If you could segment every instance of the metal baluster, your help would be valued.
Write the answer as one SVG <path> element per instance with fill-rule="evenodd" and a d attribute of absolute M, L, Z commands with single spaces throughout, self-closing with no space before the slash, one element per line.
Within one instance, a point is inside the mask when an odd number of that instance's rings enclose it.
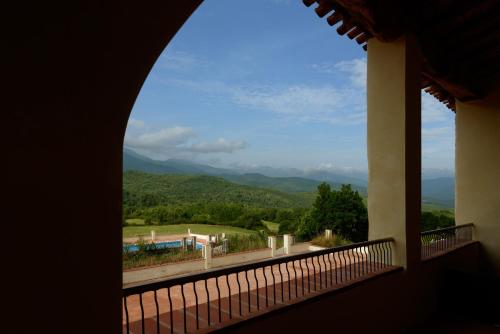
<path fill-rule="evenodd" d="M 251 312 L 251 301 L 250 286 L 247 273 L 249 272 L 246 269 L 245 271 L 245 278 L 247 283 L 247 287 L 248 303 L 248 308 L 250 314 Z"/>
<path fill-rule="evenodd" d="M 127 296 L 124 296 L 124 305 L 125 309 L 126 323 L 126 333 L 129 334 L 130 334 L 129 315 L 127 303 Z"/>
<path fill-rule="evenodd" d="M 181 292 L 183 303 L 183 315 L 184 329 L 184 333 L 187 333 L 187 326 L 186 309 L 186 302 L 184 292 L 184 284 L 181 284 Z"/>
<path fill-rule="evenodd" d="M 333 252 L 332 255 L 333 260 L 334 262 L 334 266 L 335 280 L 335 284 L 338 284 L 337 269 L 337 262 L 335 257 L 336 253 L 337 252 Z"/>
<path fill-rule="evenodd" d="M 295 288 L 295 298 L 299 297 L 298 296 L 298 289 L 297 282 L 298 284 L 297 274 L 295 266 L 295 261 L 296 260 L 292 261 L 292 265 L 294 273 L 294 280 L 295 284 L 294 282 Z"/>
<path fill-rule="evenodd" d="M 325 264 L 325 288 L 328 287 L 328 271 L 326 267 L 325 254 L 322 255 L 323 261 L 324 266 Z M 320 287 L 321 289 L 321 286 Z"/>
<path fill-rule="evenodd" d="M 241 292 L 241 288 L 239 278 L 239 273 L 240 272 L 236 273 L 236 276 L 238 288 L 239 304 L 239 312 L 240 318 L 242 315 L 242 309 Z"/>
<path fill-rule="evenodd" d="M 142 295 L 142 293 L 140 293 L 139 296 L 140 305 L 141 313 L 141 333 L 144 334 L 145 334 L 145 326 L 144 311 Z"/>
<path fill-rule="evenodd" d="M 302 264 L 302 260 L 299 260 L 299 264 L 301 271 L 301 283 L 302 291 L 302 295 L 303 297 L 305 293 L 304 286 L 304 277 Z"/>
<path fill-rule="evenodd" d="M 218 280 L 219 276 L 215 277 L 217 291 L 218 299 L 218 314 L 219 322 L 221 322 L 221 298 L 219 285 Z"/>
<path fill-rule="evenodd" d="M 328 261 L 329 265 L 330 277 L 330 286 L 334 285 L 333 284 L 333 275 L 332 264 L 330 259 L 330 255 L 333 253 L 328 253 L 327 256 Z"/>
<path fill-rule="evenodd" d="M 228 287 L 228 294 L 229 312 L 229 319 L 232 319 L 232 300 L 231 288 L 229 283 L 228 274 L 225 275 L 226 279 L 226 283 Z"/>
<path fill-rule="evenodd" d="M 159 307 L 157 297 L 157 290 L 154 290 L 154 297 L 156 312 L 156 316 L 157 320 L 156 324 L 157 330 L 157 334 L 161 333 L 160 332 L 160 322 L 159 311 Z"/>
<path fill-rule="evenodd" d="M 316 268 L 314 264 L 314 257 L 311 257 L 311 262 L 313 267 L 313 271 L 314 287 L 314 291 L 316 291 L 316 284 L 317 286 L 316 279 Z"/>
<path fill-rule="evenodd" d="M 344 261 L 342 266 L 341 267 L 341 283 L 343 280 L 347 280 L 347 269 L 346 264 L 347 264 L 345 256 L 345 253 L 342 249 L 341 254 L 342 252 L 342 257 Z M 342 275 L 342 267 L 344 272 Z M 340 258 L 340 253 L 339 255 L 339 260 Z M 340 260 L 341 262 L 342 265 L 342 260 Z"/>
<path fill-rule="evenodd" d="M 291 288 L 290 286 L 291 282 L 290 273 L 288 267 L 288 262 L 285 262 L 285 268 L 287 272 L 288 280 L 288 289 L 289 301 L 291 298 Z"/>
<path fill-rule="evenodd" d="M 279 263 L 278 266 L 278 268 L 280 276 L 281 288 L 281 292 L 282 302 L 284 302 L 284 289 L 283 278 L 281 268 L 281 263 Z"/>
<path fill-rule="evenodd" d="M 273 280 L 273 305 L 276 305 L 276 290 L 275 277 L 273 267 L 273 265 L 270 266 L 270 267 Z"/>
<path fill-rule="evenodd" d="M 319 256 L 317 256 L 315 257 L 318 263 L 319 271 L 319 287 L 320 285 L 319 289 L 321 289 L 322 285 L 322 273 L 321 264 L 319 260 Z M 314 262 L 314 257 L 313 260 Z"/>
<path fill-rule="evenodd" d="M 170 289 L 172 287 L 168 287 L 170 288 L 167 288 L 167 291 L 169 303 L 170 319 L 170 330 L 171 334 L 175 333 L 174 332 L 173 321 L 173 313 L 172 302 L 171 298 Z"/>
<path fill-rule="evenodd" d="M 210 326 L 210 322 L 211 318 L 210 313 L 210 299 L 208 287 L 207 279 L 204 280 L 205 284 L 205 288 L 207 297 L 207 321 L 209 328 Z"/>
<path fill-rule="evenodd" d="M 193 289 L 195 297 L 196 313 L 196 328 L 199 329 L 199 308 L 198 297 L 196 287 L 196 282 L 193 282 Z"/>
<path fill-rule="evenodd" d="M 307 279 L 308 293 L 310 293 L 311 292 L 310 287 L 310 272 L 307 259 L 308 258 L 304 259 L 305 260 L 305 264 L 307 269 L 307 277 L 308 275 Z"/>
<path fill-rule="evenodd" d="M 266 274 L 266 267 L 263 267 L 262 270 L 263 270 L 263 274 L 265 283 L 265 293 L 266 305 L 266 309 L 269 306 L 268 301 L 268 286 Z"/>
<path fill-rule="evenodd" d="M 256 269 L 254 269 L 254 276 L 256 283 L 256 287 L 257 303 L 257 310 L 261 309 L 260 308 L 259 301 L 259 287 L 258 280 L 256 274 Z"/>

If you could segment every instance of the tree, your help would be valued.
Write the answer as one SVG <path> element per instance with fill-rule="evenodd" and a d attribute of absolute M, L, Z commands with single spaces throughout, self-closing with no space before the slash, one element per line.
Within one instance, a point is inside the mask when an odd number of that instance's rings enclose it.
<path fill-rule="evenodd" d="M 421 231 L 427 231 L 456 225 L 455 224 L 455 219 L 451 216 L 449 212 L 445 211 L 441 211 L 427 212 L 421 212 Z"/>
<path fill-rule="evenodd" d="M 368 214 L 362 198 L 357 191 L 353 191 L 350 185 L 342 185 L 341 190 L 333 192 L 333 223 L 331 227 L 335 233 L 346 239 L 356 242 L 364 241 L 368 239 Z"/>
<path fill-rule="evenodd" d="M 253 229 L 255 230 L 260 229 L 267 230 L 267 227 L 263 225 L 262 221 L 261 220 L 261 216 L 258 212 L 254 211 L 247 211 L 247 212 L 241 215 L 237 220 L 237 226 L 242 227 L 246 229 Z"/>
<path fill-rule="evenodd" d="M 314 203 L 310 218 L 305 218 L 299 227 L 301 236 L 308 236 L 312 237 L 322 232 L 326 229 L 332 229 L 335 233 L 346 239 L 356 242 L 367 240 L 368 234 L 368 219 L 367 211 L 362 198 L 357 191 L 353 191 L 350 185 L 343 185 L 339 191 L 332 190 L 328 183 L 323 183 L 318 186 L 318 195 Z"/>
<path fill-rule="evenodd" d="M 316 223 L 318 229 L 324 230 L 326 226 L 330 225 L 333 221 L 334 217 L 333 214 L 334 198 L 334 194 L 329 184 L 327 183 L 321 183 L 318 187 L 318 194 L 313 205 L 311 216 L 312 221 Z"/>

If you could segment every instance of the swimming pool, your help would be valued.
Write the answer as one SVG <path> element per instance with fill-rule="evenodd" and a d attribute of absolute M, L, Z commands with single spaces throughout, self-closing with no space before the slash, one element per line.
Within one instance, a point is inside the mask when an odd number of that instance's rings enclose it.
<path fill-rule="evenodd" d="M 181 240 L 175 240 L 173 241 L 155 242 L 157 248 L 177 248 L 181 247 Z M 128 245 L 123 245 L 123 251 L 126 251 L 128 248 L 128 251 L 133 252 L 138 251 L 139 247 L 135 244 L 132 244 Z M 202 249 L 203 245 L 202 243 L 197 242 L 196 245 L 196 249 L 198 250 Z M 191 240 L 187 240 L 188 247 L 189 246 L 190 246 L 192 242 Z"/>

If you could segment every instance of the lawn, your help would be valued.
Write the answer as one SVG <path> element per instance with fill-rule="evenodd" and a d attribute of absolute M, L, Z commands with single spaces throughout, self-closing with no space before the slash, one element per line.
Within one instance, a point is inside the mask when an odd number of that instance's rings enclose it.
<path fill-rule="evenodd" d="M 148 225 L 127 226 L 123 227 L 123 237 L 134 237 L 138 235 L 150 235 L 150 231 L 155 230 L 157 235 L 174 234 L 186 234 L 189 227 L 192 233 L 201 234 L 216 234 L 220 233 L 233 234 L 243 234 L 248 235 L 258 233 L 255 231 L 242 228 L 220 225 L 191 224 L 179 224 L 177 225 L 154 225 L 146 226 Z"/>
<path fill-rule="evenodd" d="M 126 221 L 128 225 L 145 225 L 144 220 L 139 218 L 135 219 L 127 219 Z"/>

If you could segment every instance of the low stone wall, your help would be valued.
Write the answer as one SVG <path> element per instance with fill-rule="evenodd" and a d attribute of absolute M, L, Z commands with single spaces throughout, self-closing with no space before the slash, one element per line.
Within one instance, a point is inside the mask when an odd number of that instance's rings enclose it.
<path fill-rule="evenodd" d="M 202 271 L 205 269 L 205 259 L 200 259 L 198 260 L 187 261 L 181 262 L 164 264 L 151 267 L 132 269 L 123 272 L 123 284 L 126 285 L 136 283 L 149 281 L 188 273 Z M 211 261 L 211 268 L 227 266 L 260 260 L 271 257 L 271 249 L 265 247 L 265 249 L 243 252 L 220 256 L 213 257 Z"/>
<path fill-rule="evenodd" d="M 271 249 L 267 248 L 263 249 L 245 252 L 235 253 L 222 256 L 212 257 L 212 268 L 220 267 L 249 262 L 260 260 L 271 257 Z"/>
<path fill-rule="evenodd" d="M 125 285 L 155 280 L 178 275 L 205 270 L 205 259 L 195 260 L 166 264 L 143 268 L 130 269 L 123 272 L 123 284 Z M 272 251 L 270 248 L 229 254 L 221 256 L 216 256 L 211 258 L 210 268 L 222 267 L 261 260 L 272 257 Z M 310 243 L 299 243 L 291 246 L 290 250 L 290 254 L 296 254 L 310 251 Z"/>

